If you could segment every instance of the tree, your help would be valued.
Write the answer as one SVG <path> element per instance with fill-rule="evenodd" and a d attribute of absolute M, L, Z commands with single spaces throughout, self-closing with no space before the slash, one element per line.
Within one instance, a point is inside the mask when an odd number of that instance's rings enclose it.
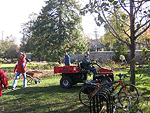
<path fill-rule="evenodd" d="M 96 19 L 97 25 L 105 24 L 105 27 L 109 28 L 109 32 L 116 38 L 124 43 L 129 47 L 130 51 L 130 62 L 131 78 L 130 80 L 132 84 L 135 84 L 135 43 L 136 39 L 146 31 L 150 26 L 150 9 L 149 11 L 150 6 L 148 6 L 149 2 L 149 0 L 117 0 L 119 1 L 113 0 L 98 0 L 100 1 L 94 0 L 90 0 L 89 3 L 90 4 L 87 4 L 81 13 L 84 14 L 89 11 L 92 13 L 94 13 L 93 12 L 97 14 L 97 18 Z M 115 29 L 113 25 L 108 21 L 108 17 L 107 16 L 109 13 L 114 15 L 116 18 L 116 24 L 120 30 L 119 31 Z M 126 15 L 123 14 L 118 17 L 116 14 L 116 10 L 120 10 L 124 11 Z M 122 38 L 120 33 L 124 33 L 129 39 L 129 41 L 125 40 Z M 123 23 L 121 24 L 117 24 L 117 21 L 121 21 Z M 128 18 L 129 18 L 129 23 L 125 20 Z M 129 28 L 127 29 L 124 28 Z"/>
<path fill-rule="evenodd" d="M 140 42 L 144 43 L 147 48 L 150 48 L 149 46 L 150 42 L 150 27 L 147 31 L 140 36 L 141 39 Z"/>
<path fill-rule="evenodd" d="M 121 36 L 123 40 L 129 40 L 129 39 L 124 33 L 120 32 L 120 27 L 117 26 L 123 24 L 123 22 L 118 20 L 119 21 L 116 21 L 116 17 L 122 18 L 121 17 L 121 15 L 123 15 L 127 16 L 123 11 L 119 10 L 115 10 L 115 15 L 114 15 L 111 13 L 108 14 L 107 19 L 112 26 L 113 26 L 116 31 L 120 33 L 120 37 Z M 109 43 L 110 44 L 109 48 L 110 46 L 110 51 L 115 49 L 113 47 L 114 44 L 115 46 L 115 43 L 118 43 L 117 38 L 114 37 L 110 32 L 108 27 L 105 27 L 105 29 L 106 33 L 104 34 L 105 38 L 105 43 Z M 126 18 L 126 22 L 129 22 L 129 18 Z M 127 31 L 128 28 L 124 26 L 124 30 L 125 28 Z M 119 48 L 122 48 L 120 47 L 124 48 L 125 47 L 120 46 Z"/>
<path fill-rule="evenodd" d="M 29 21 L 27 23 L 23 24 L 22 25 L 22 31 L 19 33 L 21 33 L 23 37 L 21 39 L 20 50 L 25 52 L 29 52 L 30 49 L 29 48 L 27 44 L 28 39 L 32 37 L 32 33 L 30 29 L 33 25 L 36 20 L 38 15 L 37 14 L 33 12 L 33 14 L 32 12 L 29 16 Z"/>
<path fill-rule="evenodd" d="M 122 42 L 117 40 L 116 43 L 113 44 L 113 50 L 115 54 L 112 59 L 114 59 L 112 60 L 117 62 L 120 61 L 119 57 L 121 56 L 119 55 L 124 55 L 128 60 L 127 56 L 128 57 L 127 47 L 125 43 Z"/>
<path fill-rule="evenodd" d="M 63 51 L 67 51 L 69 54 L 80 53 L 81 53 L 86 50 L 86 46 L 82 40 L 81 30 L 82 32 L 81 22 L 81 18 L 79 15 L 79 6 L 75 0 L 48 0 L 50 1 L 46 1 L 46 6 L 42 8 L 41 12 L 36 20 L 30 29 L 31 34 L 33 35 L 30 37 L 28 37 L 27 44 L 28 50 L 34 54 L 34 57 L 36 57 L 40 59 L 44 59 L 48 61 L 57 61 L 63 57 L 64 57 L 63 52 Z"/>
<path fill-rule="evenodd" d="M 14 43 L 14 39 L 9 39 L 13 37 L 12 36 L 8 37 L 7 38 L 7 39 L 2 41 L 0 47 L 0 56 L 3 58 L 10 58 L 13 63 L 13 58 L 17 58 L 18 56 L 19 49 L 17 45 Z"/>

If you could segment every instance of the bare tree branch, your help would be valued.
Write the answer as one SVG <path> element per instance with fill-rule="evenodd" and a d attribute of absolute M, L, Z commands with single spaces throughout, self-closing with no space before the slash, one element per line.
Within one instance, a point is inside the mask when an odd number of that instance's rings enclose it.
<path fill-rule="evenodd" d="M 124 34 L 125 34 L 130 38 L 131 38 L 124 29 L 123 32 L 124 30 Z"/>
<path fill-rule="evenodd" d="M 150 22 L 149 25 L 141 32 L 135 36 L 135 39 L 141 35 L 149 28 L 150 28 Z"/>
<path fill-rule="evenodd" d="M 126 22 L 121 19 L 122 18 L 117 17 L 117 19 L 118 19 L 127 26 L 130 27 Z M 110 13 L 114 15 L 115 15 L 113 12 L 109 11 L 108 12 Z"/>
<path fill-rule="evenodd" d="M 101 7 L 102 13 L 106 21 L 106 23 L 108 23 L 111 29 L 112 29 L 116 36 L 117 37 L 119 38 L 120 37 L 117 33 L 116 31 L 109 22 L 105 16 L 103 9 Z"/>
<path fill-rule="evenodd" d="M 129 47 L 130 44 L 126 41 L 122 40 L 121 38 L 117 38 L 117 37 L 108 27 L 109 32 L 120 41 L 128 45 Z"/>
<path fill-rule="evenodd" d="M 135 10 L 134 15 L 135 17 L 135 15 L 139 10 L 141 7 L 145 2 L 143 4 L 143 0 L 139 3 L 141 4 L 139 5 L 137 10 Z"/>
<path fill-rule="evenodd" d="M 134 31 L 136 32 L 134 33 L 137 33 L 139 29 L 140 29 L 145 26 L 145 25 L 149 23 L 149 26 L 150 26 L 150 25 L 149 21 L 150 23 L 150 20 L 149 20 L 146 22 Z"/>
<path fill-rule="evenodd" d="M 107 24 L 108 23 L 109 24 L 110 28 L 107 29 L 110 31 L 113 36 L 116 37 L 118 40 L 122 41 L 123 43 L 126 43 L 127 45 L 129 45 L 129 43 L 120 38 L 120 36 L 118 34 L 115 29 L 112 26 L 107 19 L 104 13 L 103 8 L 101 6 L 102 13 L 105 19 Z M 110 29 L 111 28 L 111 30 Z M 111 31 L 111 30 L 113 30 Z"/>
<path fill-rule="evenodd" d="M 125 10 L 125 8 L 122 4 L 120 0 L 118 0 L 120 4 L 121 7 L 126 11 L 129 16 L 130 14 L 126 8 Z"/>

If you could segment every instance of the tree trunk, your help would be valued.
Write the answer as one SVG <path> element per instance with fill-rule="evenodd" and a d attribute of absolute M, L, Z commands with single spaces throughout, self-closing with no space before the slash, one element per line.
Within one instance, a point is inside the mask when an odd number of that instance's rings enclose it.
<path fill-rule="evenodd" d="M 134 84 L 135 86 L 135 31 L 134 30 L 135 18 L 133 13 L 134 1 L 132 0 L 130 2 L 130 34 L 131 32 L 130 37 L 131 42 L 130 47 L 130 66 L 131 76 L 130 80 L 131 84 Z"/>
<path fill-rule="evenodd" d="M 134 40 L 130 46 L 130 66 L 131 76 L 130 80 L 131 84 L 134 84 L 135 86 L 135 45 Z"/>

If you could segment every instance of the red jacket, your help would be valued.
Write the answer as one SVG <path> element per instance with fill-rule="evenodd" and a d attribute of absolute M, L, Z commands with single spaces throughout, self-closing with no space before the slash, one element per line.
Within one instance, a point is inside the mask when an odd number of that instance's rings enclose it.
<path fill-rule="evenodd" d="M 21 57 L 18 61 L 18 63 L 15 71 L 19 73 L 25 73 L 26 71 L 26 66 L 27 62 L 26 59 L 22 58 Z M 23 65 L 24 62 L 24 67 Z"/>
<path fill-rule="evenodd" d="M 0 69 L 0 98 L 2 95 L 2 91 L 3 87 L 2 89 L 2 83 L 4 86 L 6 90 L 8 87 L 8 83 L 7 78 L 4 71 Z"/>

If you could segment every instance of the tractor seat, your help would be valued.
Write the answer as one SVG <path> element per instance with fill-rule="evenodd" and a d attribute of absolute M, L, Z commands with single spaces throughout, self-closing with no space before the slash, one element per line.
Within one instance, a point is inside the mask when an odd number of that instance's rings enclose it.
<path fill-rule="evenodd" d="M 78 62 L 78 70 L 81 70 L 82 69 L 81 65 L 82 61 L 80 62 Z"/>
<path fill-rule="evenodd" d="M 78 70 L 80 71 L 84 71 L 86 73 L 90 73 L 90 70 L 87 70 L 82 67 L 82 62 L 81 60 L 78 64 Z"/>

